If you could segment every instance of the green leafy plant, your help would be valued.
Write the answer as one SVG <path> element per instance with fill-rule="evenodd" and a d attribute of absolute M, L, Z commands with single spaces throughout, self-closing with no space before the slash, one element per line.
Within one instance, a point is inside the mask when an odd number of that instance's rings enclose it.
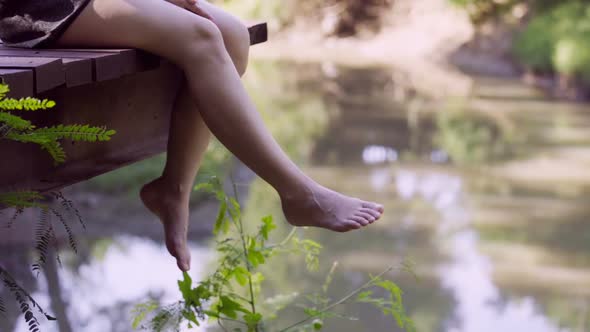
<path fill-rule="evenodd" d="M 115 130 L 109 130 L 104 127 L 74 124 L 66 125 L 61 124 L 49 127 L 37 128 L 32 122 L 12 113 L 20 111 L 29 112 L 51 109 L 57 105 L 54 101 L 29 97 L 18 99 L 6 97 L 10 90 L 8 86 L 0 83 L 0 139 L 36 144 L 49 153 L 56 165 L 65 162 L 66 155 L 60 143 L 62 139 L 87 142 L 108 141 L 115 134 Z M 3 226 L 7 229 L 11 228 L 16 219 L 28 208 L 37 208 L 41 213 L 35 227 L 35 234 L 37 258 L 32 267 L 33 272 L 39 273 L 47 261 L 48 251 L 52 245 L 57 248 L 57 240 L 54 227 L 52 223 L 52 217 L 58 220 L 63 227 L 68 237 L 68 244 L 73 251 L 77 253 L 77 246 L 72 228 L 65 217 L 67 213 L 74 214 L 84 229 L 85 224 L 80 214 L 71 201 L 64 197 L 61 192 L 53 192 L 44 194 L 34 191 L 0 192 L 0 213 L 4 208 L 14 208 L 14 213 Z M 56 320 L 46 313 L 41 307 L 15 280 L 4 267 L 0 266 L 0 285 L 4 286 L 14 296 L 27 324 L 29 331 L 34 332 L 40 331 L 39 323 L 31 308 L 35 308 L 49 320 Z M 4 300 L 0 296 L 0 314 L 6 313 L 6 308 Z M 59 203 L 57 207 L 44 202 L 52 198 Z M 61 263 L 59 255 L 56 255 L 59 264 Z"/>
<path fill-rule="evenodd" d="M 533 17 L 521 34 L 515 39 L 514 48 L 515 54 L 522 63 L 535 70 L 546 71 L 552 71 L 571 76 L 576 76 L 584 80 L 590 81 L 590 42 L 587 37 L 590 33 L 590 4 L 578 1 L 565 1 Z"/>
<path fill-rule="evenodd" d="M 49 153 L 56 164 L 65 162 L 66 155 L 59 141 L 65 138 L 74 141 L 83 141 L 87 142 L 106 141 L 110 140 L 111 136 L 115 134 L 115 130 L 108 130 L 104 127 L 75 124 L 71 125 L 65 125 L 61 124 L 49 127 L 38 128 L 30 121 L 11 113 L 15 111 L 27 111 L 31 112 L 41 110 L 47 110 L 56 106 L 55 102 L 47 99 L 42 100 L 30 97 L 18 99 L 6 98 L 7 93 L 10 91 L 8 85 L 0 84 L 0 139 L 6 139 L 26 143 L 33 143 L 38 145 Z"/>
<path fill-rule="evenodd" d="M 337 265 L 332 267 L 320 292 L 303 297 L 296 294 L 279 294 L 265 299 L 262 293 L 265 276 L 259 269 L 271 258 L 278 255 L 304 254 L 307 268 L 314 271 L 318 268 L 321 245 L 313 240 L 300 238 L 295 227 L 282 241 L 275 243 L 271 242 L 271 235 L 276 226 L 271 215 L 261 219 L 257 229 L 251 232 L 246 231 L 234 184 L 234 196 L 230 197 L 224 193 L 221 181 L 214 176 L 210 181 L 197 185 L 195 189 L 206 191 L 214 195 L 220 203 L 219 211 L 214 225 L 219 261 L 214 272 L 209 276 L 195 285 L 188 272 L 183 274 L 183 279 L 177 283 L 183 299 L 174 304 L 162 307 L 152 302 L 139 305 L 134 310 L 135 319 L 132 324 L 134 329 L 140 328 L 155 331 L 180 330 L 180 325 L 186 323 L 189 327 L 198 326 L 206 319 L 214 321 L 224 331 L 260 332 L 265 331 L 318 331 L 323 328 L 325 320 L 329 318 L 346 318 L 333 312 L 335 308 L 347 302 L 367 303 L 376 306 L 387 316 L 391 316 L 400 327 L 408 331 L 415 331 L 413 322 L 407 315 L 403 306 L 401 289 L 391 281 L 382 278 L 394 268 L 389 268 L 377 276 L 371 276 L 365 284 L 351 291 L 341 299 L 332 300 L 327 293 Z M 276 327 L 274 321 L 286 306 L 301 298 L 306 301 L 300 305 L 306 317 L 286 327 Z M 375 296 L 372 290 L 376 288 L 387 293 L 386 297 Z M 403 269 L 411 270 L 410 264 L 402 264 Z"/>

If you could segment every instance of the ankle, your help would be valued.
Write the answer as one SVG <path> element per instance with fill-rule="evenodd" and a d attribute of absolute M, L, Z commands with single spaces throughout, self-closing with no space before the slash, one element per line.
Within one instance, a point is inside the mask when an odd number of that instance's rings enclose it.
<path fill-rule="evenodd" d="M 176 201 L 182 201 L 190 199 L 190 194 L 192 190 L 190 187 L 180 183 L 172 181 L 163 176 L 147 184 L 155 187 L 157 192 L 161 199 Z"/>
<path fill-rule="evenodd" d="M 309 199 L 314 196 L 317 191 L 319 185 L 310 179 L 305 179 L 284 187 L 278 190 L 279 195 L 282 201 L 291 201 L 289 202 L 305 201 Z"/>

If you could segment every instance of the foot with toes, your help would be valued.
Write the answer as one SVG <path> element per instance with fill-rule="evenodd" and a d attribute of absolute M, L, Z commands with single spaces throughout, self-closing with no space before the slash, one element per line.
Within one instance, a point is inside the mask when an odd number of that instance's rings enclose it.
<path fill-rule="evenodd" d="M 189 195 L 185 193 L 180 193 L 168 187 L 163 179 L 159 178 L 147 184 L 141 189 L 140 196 L 145 206 L 160 219 L 164 227 L 166 246 L 171 255 L 176 258 L 178 267 L 183 271 L 188 271 L 190 268 L 190 252 L 187 245 L 187 237 L 189 218 Z"/>
<path fill-rule="evenodd" d="M 298 195 L 281 195 L 281 199 L 283 210 L 288 222 L 295 226 L 311 226 L 323 228 L 339 232 L 345 232 L 366 226 L 378 220 L 384 212 L 383 206 L 376 203 L 363 201 L 359 199 L 346 196 L 316 184 L 311 184 L 306 194 Z"/>

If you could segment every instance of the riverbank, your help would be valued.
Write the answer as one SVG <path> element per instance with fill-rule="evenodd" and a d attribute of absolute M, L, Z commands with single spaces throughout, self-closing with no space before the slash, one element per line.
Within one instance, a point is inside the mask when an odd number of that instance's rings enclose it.
<path fill-rule="evenodd" d="M 411 91 L 434 98 L 469 97 L 473 93 L 474 76 L 482 76 L 512 79 L 544 92 L 550 98 L 581 102 L 590 99 L 589 88 L 571 76 L 527 70 L 525 65 L 518 62 L 513 52 L 513 40 L 522 29 L 523 22 L 510 24 L 499 21 L 479 26 L 474 25 L 465 9 L 455 6 L 448 0 L 398 0 L 391 6 L 386 14 L 382 14 L 382 29 L 376 33 L 360 33 L 353 37 L 335 37 L 325 32 L 334 20 L 334 15 L 326 14 L 320 19 L 309 20 L 301 19 L 281 30 L 271 33 L 270 42 L 252 50 L 252 58 L 264 60 L 282 60 L 352 66 L 378 66 L 389 67 L 396 79 L 396 83 Z"/>

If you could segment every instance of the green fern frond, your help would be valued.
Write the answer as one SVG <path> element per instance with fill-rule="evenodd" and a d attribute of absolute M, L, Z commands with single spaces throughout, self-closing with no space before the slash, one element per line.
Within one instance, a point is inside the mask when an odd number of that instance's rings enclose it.
<path fill-rule="evenodd" d="M 55 107 L 56 103 L 54 101 L 45 99 L 41 100 L 36 98 L 31 97 L 27 97 L 18 99 L 8 98 L 0 100 L 0 109 L 5 110 L 20 110 L 31 111 L 44 110 L 49 109 Z"/>
<path fill-rule="evenodd" d="M 18 130 L 30 130 L 34 129 L 34 127 L 30 121 L 23 119 L 20 117 L 11 114 L 6 112 L 1 112 L 0 110 L 0 123 L 3 123 L 12 128 Z"/>
<path fill-rule="evenodd" d="M 11 131 L 6 134 L 5 138 L 15 141 L 23 143 L 34 143 L 39 145 L 48 144 L 51 140 L 49 137 L 41 135 L 36 135 L 31 132 L 23 132 Z"/>
<path fill-rule="evenodd" d="M 46 206 L 38 202 L 44 197 L 40 193 L 32 191 L 20 191 L 18 192 L 0 193 L 0 204 L 17 208 L 43 207 Z"/>
<path fill-rule="evenodd" d="M 55 165 L 60 164 L 65 162 L 66 156 L 65 152 L 58 141 L 49 141 L 49 142 L 42 144 L 41 143 L 41 148 L 49 153 L 52 157 Z"/>
<path fill-rule="evenodd" d="M 53 158 L 56 165 L 65 162 L 66 154 L 61 145 L 57 140 L 47 136 L 48 135 L 37 135 L 34 131 L 29 133 L 9 132 L 6 136 L 6 138 L 12 140 L 23 143 L 33 143 L 39 145 L 42 149 L 47 151 L 51 156 Z"/>
<path fill-rule="evenodd" d="M 73 124 L 75 125 L 63 125 L 61 124 L 56 126 L 40 128 L 31 132 L 30 134 L 44 136 L 52 139 L 69 139 L 75 141 L 95 142 L 98 141 L 106 141 L 110 140 L 111 136 L 115 134 L 115 130 L 108 130 L 104 127 Z"/>
<path fill-rule="evenodd" d="M 8 85 L 0 83 L 0 100 L 4 98 L 8 93 L 10 90 Z"/>

